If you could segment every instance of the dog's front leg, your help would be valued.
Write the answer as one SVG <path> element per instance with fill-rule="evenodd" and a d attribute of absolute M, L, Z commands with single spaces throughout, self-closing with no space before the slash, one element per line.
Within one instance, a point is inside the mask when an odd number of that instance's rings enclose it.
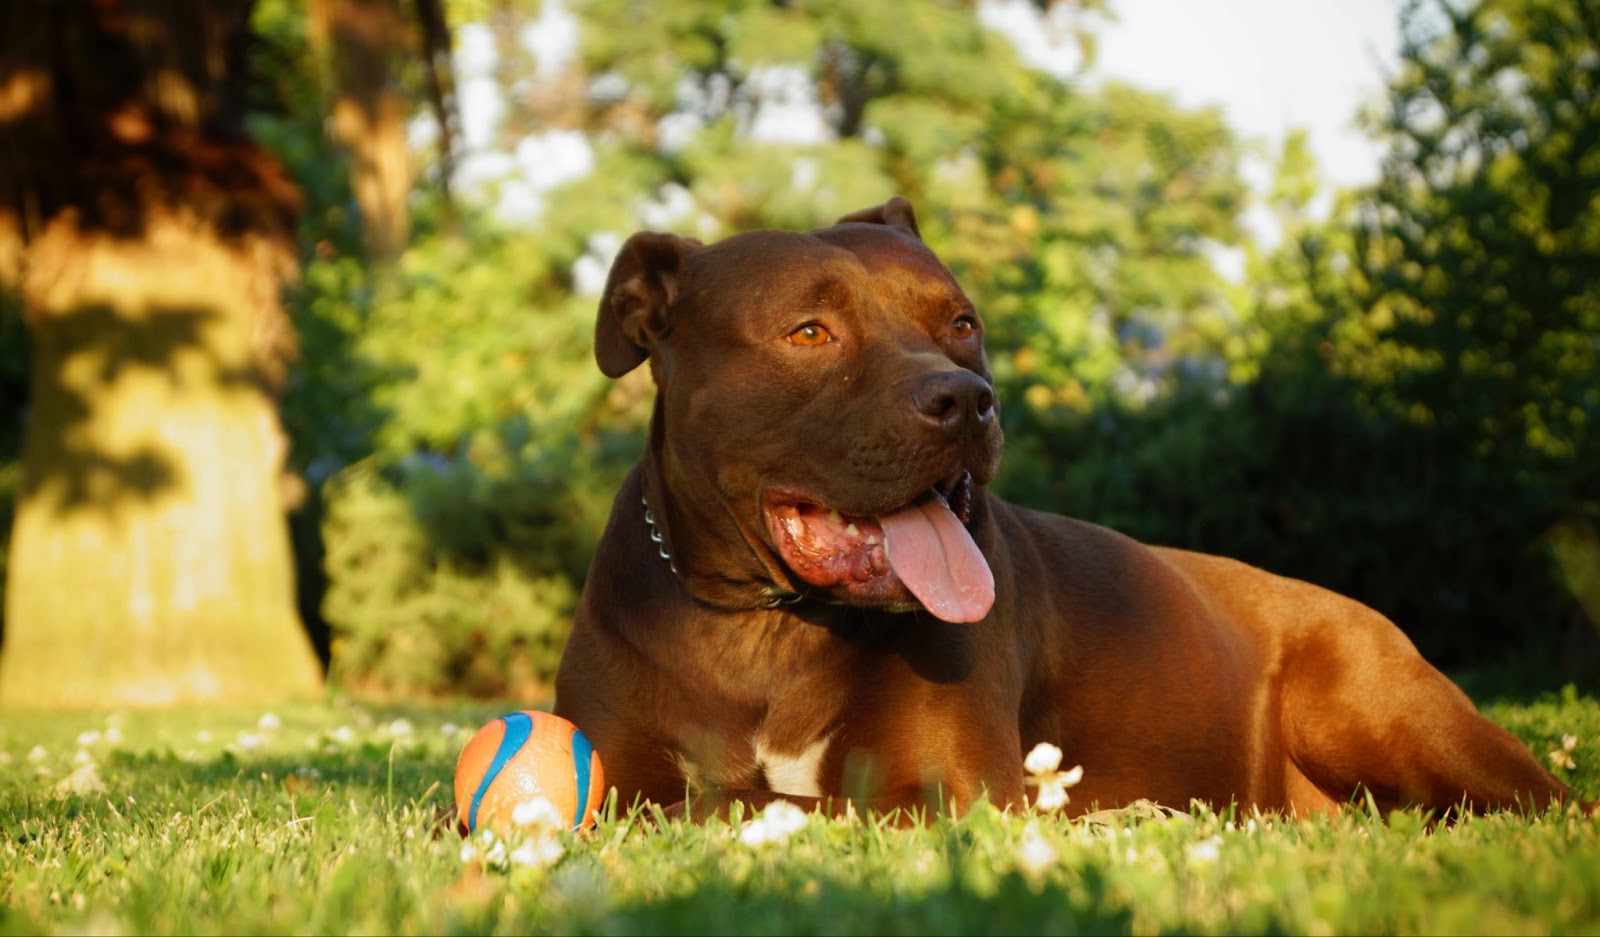
<path fill-rule="evenodd" d="M 940 815 L 959 816 L 983 799 L 1002 809 L 1019 809 L 1025 804 L 1023 778 L 1020 765 L 1008 770 L 992 764 L 987 772 L 923 772 L 920 780 L 874 785 L 877 791 L 868 796 L 800 795 L 763 789 L 721 788 L 704 790 L 667 808 L 667 815 L 701 822 L 714 816 L 728 821 L 734 804 L 742 805 L 745 820 L 778 801 L 790 802 L 808 813 L 819 812 L 831 818 L 871 817 L 888 818 L 899 826 L 913 826 Z"/>
<path fill-rule="evenodd" d="M 736 805 L 742 805 L 742 818 L 747 821 L 772 804 L 780 801 L 792 804 L 809 814 L 818 813 L 833 819 L 886 819 L 894 825 L 905 827 L 920 825 L 935 816 L 948 812 L 957 815 L 968 806 L 954 801 L 940 804 L 937 797 L 929 797 L 923 790 L 865 798 L 795 795 L 763 790 L 730 790 L 699 795 L 688 801 L 681 801 L 666 808 L 664 812 L 669 819 L 680 817 L 693 822 L 703 822 L 714 817 L 726 821 L 730 821 Z"/>

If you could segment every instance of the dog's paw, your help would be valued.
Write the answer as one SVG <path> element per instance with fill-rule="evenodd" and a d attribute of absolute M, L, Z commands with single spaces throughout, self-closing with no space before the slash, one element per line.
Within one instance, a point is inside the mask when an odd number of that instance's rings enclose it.
<path fill-rule="evenodd" d="M 459 818 L 456 806 L 453 802 L 436 810 L 428 825 L 428 834 L 433 839 L 440 839 L 447 831 L 454 830 L 460 837 L 465 838 L 469 835 L 469 831 L 465 823 Z"/>
<path fill-rule="evenodd" d="M 662 805 L 648 800 L 636 805 L 630 816 L 639 828 L 647 832 L 658 832 L 687 817 L 686 807 L 683 801 L 668 805 Z"/>

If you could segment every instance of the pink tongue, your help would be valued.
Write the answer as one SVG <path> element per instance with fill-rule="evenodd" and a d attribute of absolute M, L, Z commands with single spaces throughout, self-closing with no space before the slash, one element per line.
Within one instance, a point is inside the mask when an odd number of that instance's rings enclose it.
<path fill-rule="evenodd" d="M 968 531 L 937 493 L 930 492 L 908 507 L 876 518 L 884 532 L 886 553 L 893 570 L 910 591 L 935 616 L 948 622 L 973 622 L 982 619 L 993 605 L 995 592 L 992 572 Z"/>

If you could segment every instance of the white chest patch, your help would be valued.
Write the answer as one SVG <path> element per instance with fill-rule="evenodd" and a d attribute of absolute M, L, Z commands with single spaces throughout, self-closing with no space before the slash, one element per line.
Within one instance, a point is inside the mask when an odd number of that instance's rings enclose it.
<path fill-rule="evenodd" d="M 821 797 L 822 792 L 819 780 L 819 771 L 830 740 L 828 735 L 818 739 L 796 754 L 781 754 L 771 749 L 765 737 L 759 734 L 752 739 L 754 757 L 772 791 L 797 796 Z"/>

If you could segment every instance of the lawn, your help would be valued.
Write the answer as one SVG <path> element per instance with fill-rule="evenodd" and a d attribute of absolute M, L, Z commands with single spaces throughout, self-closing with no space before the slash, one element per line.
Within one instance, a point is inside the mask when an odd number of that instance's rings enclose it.
<path fill-rule="evenodd" d="M 432 832 L 433 813 L 447 802 L 455 756 L 474 728 L 506 708 L 479 704 L 399 708 L 339 702 L 264 712 L 210 709 L 158 714 L 8 714 L 0 726 L 0 934 L 59 933 L 988 933 L 1165 932 L 1316 933 L 1600 933 L 1600 820 L 1555 812 L 1529 819 L 1497 814 L 1431 828 L 1414 812 L 1380 818 L 1356 807 L 1333 819 L 1294 821 L 1193 808 L 1186 815 L 1133 810 L 1069 822 L 980 809 L 910 830 L 810 818 L 796 824 L 653 825 L 616 810 L 590 834 L 492 846 Z M 1495 702 L 1484 709 L 1543 756 L 1574 734 L 1573 768 L 1558 771 L 1588 797 L 1600 796 L 1600 701 L 1568 690 L 1529 702 Z"/>

